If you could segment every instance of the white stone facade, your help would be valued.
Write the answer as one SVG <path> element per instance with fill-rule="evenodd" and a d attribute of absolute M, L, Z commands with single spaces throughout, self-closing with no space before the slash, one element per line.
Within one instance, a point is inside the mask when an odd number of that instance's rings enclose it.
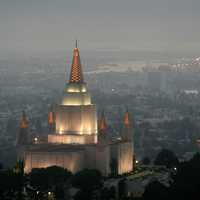
<path fill-rule="evenodd" d="M 98 140 L 97 119 L 96 106 L 91 103 L 91 98 L 83 79 L 82 72 L 78 50 L 79 49 L 75 47 L 73 60 L 70 80 L 65 88 L 63 97 L 60 104 L 56 105 L 53 110 L 55 118 L 53 120 L 55 124 L 55 129 L 48 136 L 48 142 L 41 144 L 32 144 L 25 147 L 23 152 L 25 163 L 25 172 L 29 172 L 34 168 L 43 168 L 55 165 L 65 168 L 74 173 L 85 168 L 94 169 L 98 169 L 105 177 L 111 173 L 110 167 L 112 159 L 117 160 L 117 170 L 119 175 L 133 170 L 133 141 L 128 137 L 122 137 L 122 140 L 113 142 L 109 141 L 109 138 L 102 134 L 102 139 Z M 130 135 L 130 130 L 129 128 L 122 134 Z"/>

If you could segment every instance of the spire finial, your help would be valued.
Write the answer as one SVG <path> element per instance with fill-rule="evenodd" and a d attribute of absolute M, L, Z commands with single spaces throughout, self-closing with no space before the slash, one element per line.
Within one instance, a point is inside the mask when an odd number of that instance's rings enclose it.
<path fill-rule="evenodd" d="M 80 58 L 79 51 L 77 47 L 77 39 L 75 44 L 76 46 L 73 51 L 73 58 L 72 63 L 70 76 L 69 83 L 83 83 L 83 81 L 84 83 L 82 70 Z"/>
<path fill-rule="evenodd" d="M 78 41 L 76 40 L 75 44 L 75 48 L 79 47 L 78 46 Z"/>

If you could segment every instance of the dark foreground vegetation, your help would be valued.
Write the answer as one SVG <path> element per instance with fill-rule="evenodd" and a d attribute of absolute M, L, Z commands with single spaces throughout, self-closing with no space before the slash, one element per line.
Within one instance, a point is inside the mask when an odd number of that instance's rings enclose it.
<path fill-rule="evenodd" d="M 185 200 L 196 199 L 200 194 L 200 153 L 195 154 L 191 160 L 179 162 L 175 155 L 171 151 L 164 149 L 158 155 L 154 162 L 154 165 L 161 165 L 166 167 L 170 172 L 171 170 L 168 187 L 156 180 L 149 182 L 144 191 L 143 196 L 135 198 L 128 195 L 125 181 L 128 175 L 119 177 L 113 177 L 107 178 L 103 177 L 99 171 L 90 169 L 86 169 L 74 174 L 67 170 L 60 167 L 55 166 L 39 169 L 33 169 L 30 174 L 24 174 L 24 165 L 23 161 L 19 161 L 13 169 L 0 169 L 0 200 L 21 200 L 25 199 L 30 200 L 46 200 L 44 199 L 53 200 L 66 200 L 70 199 L 79 200 L 91 200 L 95 199 L 100 200 L 123 199 L 157 200 L 180 199 Z M 106 185 L 111 178 L 114 179 L 119 180 L 116 187 Z M 145 163 L 149 163 L 149 161 Z"/>

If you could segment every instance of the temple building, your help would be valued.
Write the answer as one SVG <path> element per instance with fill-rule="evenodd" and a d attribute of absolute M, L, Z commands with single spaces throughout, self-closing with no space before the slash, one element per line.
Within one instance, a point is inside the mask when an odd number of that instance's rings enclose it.
<path fill-rule="evenodd" d="M 62 98 L 58 104 L 53 107 L 48 116 L 49 126 L 49 133 L 46 139 L 41 140 L 40 137 L 36 138 L 29 137 L 28 122 L 24 112 L 20 125 L 20 130 L 17 139 L 18 158 L 24 158 L 25 164 L 25 172 L 29 172 L 34 168 L 43 168 L 54 165 L 63 167 L 74 173 L 86 168 L 91 169 L 98 169 L 105 176 L 111 174 L 113 169 L 119 174 L 127 173 L 134 169 L 134 157 L 133 134 L 133 129 L 128 110 L 125 113 L 123 123 L 123 129 L 120 136 L 111 139 L 108 132 L 108 128 L 104 112 L 103 111 L 98 121 L 97 114 L 96 105 L 92 103 L 90 94 L 88 90 L 86 82 L 84 80 L 80 58 L 79 52 L 76 42 L 76 46 L 73 51 L 73 58 L 69 80 L 65 86 Z"/>

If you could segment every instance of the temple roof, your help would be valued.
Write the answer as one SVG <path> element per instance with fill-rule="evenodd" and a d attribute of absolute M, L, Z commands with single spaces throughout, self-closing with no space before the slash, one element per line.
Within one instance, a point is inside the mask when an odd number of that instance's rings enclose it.
<path fill-rule="evenodd" d="M 76 40 L 76 45 L 73 51 L 73 58 L 71 67 L 71 71 L 69 81 L 69 83 L 82 83 L 84 82 L 83 77 L 82 69 L 81 64 L 79 52 L 77 45 L 77 41 Z"/>

